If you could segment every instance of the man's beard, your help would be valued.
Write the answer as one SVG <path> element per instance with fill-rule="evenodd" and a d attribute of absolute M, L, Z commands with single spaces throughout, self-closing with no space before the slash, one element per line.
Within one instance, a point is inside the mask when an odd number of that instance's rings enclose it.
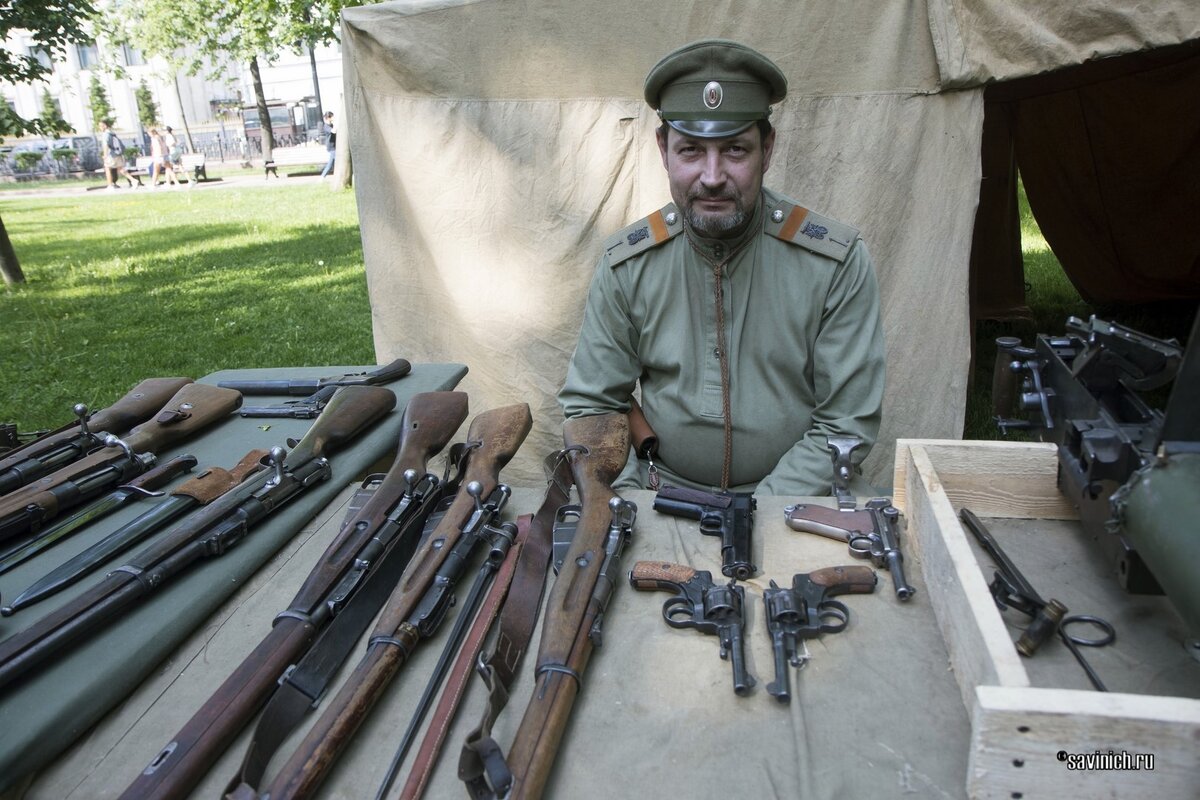
<path fill-rule="evenodd" d="M 694 193 L 688 197 L 686 216 L 691 229 L 703 235 L 715 238 L 725 238 L 734 236 L 742 232 L 751 220 L 741 196 L 736 194 L 714 195 L 705 195 L 701 193 Z M 696 211 L 694 203 L 698 200 L 731 200 L 734 204 L 734 210 L 727 214 L 714 215 L 710 214 L 706 215 Z"/>

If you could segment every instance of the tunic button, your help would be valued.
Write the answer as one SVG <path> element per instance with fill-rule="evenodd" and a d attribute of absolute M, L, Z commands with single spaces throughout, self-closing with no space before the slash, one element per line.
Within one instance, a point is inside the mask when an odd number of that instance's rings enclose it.
<path fill-rule="evenodd" d="M 715 258 L 723 258 L 725 251 L 723 245 L 718 244 L 713 246 L 713 251 Z"/>
<path fill-rule="evenodd" d="M 772 212 L 771 217 L 772 221 L 776 223 L 781 223 L 784 219 L 784 215 L 783 210 L 777 209 Z"/>
<path fill-rule="evenodd" d="M 669 212 L 665 217 L 665 221 L 668 226 L 673 226 L 677 223 L 678 219 L 678 215 L 673 212 Z"/>

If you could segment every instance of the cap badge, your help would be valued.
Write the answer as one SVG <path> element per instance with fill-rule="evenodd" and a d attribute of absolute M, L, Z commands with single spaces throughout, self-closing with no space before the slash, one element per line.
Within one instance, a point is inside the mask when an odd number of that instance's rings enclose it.
<path fill-rule="evenodd" d="M 715 110 L 721 105 L 723 98 L 723 89 L 720 83 L 716 81 L 711 81 L 703 88 L 703 101 L 706 107 L 710 110 Z"/>

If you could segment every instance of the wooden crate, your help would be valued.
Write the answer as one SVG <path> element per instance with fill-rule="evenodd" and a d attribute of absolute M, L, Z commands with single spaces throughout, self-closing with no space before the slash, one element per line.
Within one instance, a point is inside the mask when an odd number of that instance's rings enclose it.
<path fill-rule="evenodd" d="M 1200 699 L 1033 688 L 956 513 L 965 505 L 980 516 L 1041 519 L 1076 519 L 1078 513 L 1056 488 L 1057 459 L 1053 444 L 927 440 L 898 440 L 895 463 L 894 503 L 906 516 L 911 545 L 918 550 L 929 594 L 971 722 L 972 734 L 966 792 L 974 798 L 1147 797 L 1200 798 Z M 1115 751 L 1154 754 L 1154 771 L 1073 771 L 1046 753 L 1086 754 Z"/>

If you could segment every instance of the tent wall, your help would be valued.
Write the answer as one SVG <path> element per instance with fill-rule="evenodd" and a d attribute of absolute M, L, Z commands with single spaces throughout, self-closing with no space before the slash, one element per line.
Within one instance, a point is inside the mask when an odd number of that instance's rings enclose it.
<path fill-rule="evenodd" d="M 930 0 L 928 21 L 932 32 L 942 86 L 947 89 L 1022 78 L 1105 57 L 1183 43 L 1200 38 L 1200 7 L 1192 0 L 1068 0 Z"/>
<path fill-rule="evenodd" d="M 962 10 L 937 2 L 770 0 L 749 7 L 740 2 L 587 3 L 582 0 L 492 0 L 484 2 L 401 2 L 351 9 L 342 14 L 347 106 L 378 358 L 464 362 L 472 369 L 463 384 L 476 411 L 521 400 L 532 404 L 535 430 L 505 477 L 518 485 L 540 483 L 540 459 L 560 443 L 561 417 L 554 399 L 576 339 L 586 289 L 604 237 L 670 199 L 652 134 L 657 121 L 640 97 L 644 75 L 661 56 L 680 44 L 709 35 L 744 40 L 774 58 L 790 79 L 790 94 L 773 116 L 780 135 L 767 185 L 861 229 L 874 255 L 881 287 L 889 367 L 881 443 L 867 463 L 868 478 L 888 484 L 895 437 L 955 437 L 961 434 L 969 347 L 967 268 L 980 176 L 982 89 L 940 92 L 947 70 L 933 33 L 946 37 L 945 19 Z"/>

